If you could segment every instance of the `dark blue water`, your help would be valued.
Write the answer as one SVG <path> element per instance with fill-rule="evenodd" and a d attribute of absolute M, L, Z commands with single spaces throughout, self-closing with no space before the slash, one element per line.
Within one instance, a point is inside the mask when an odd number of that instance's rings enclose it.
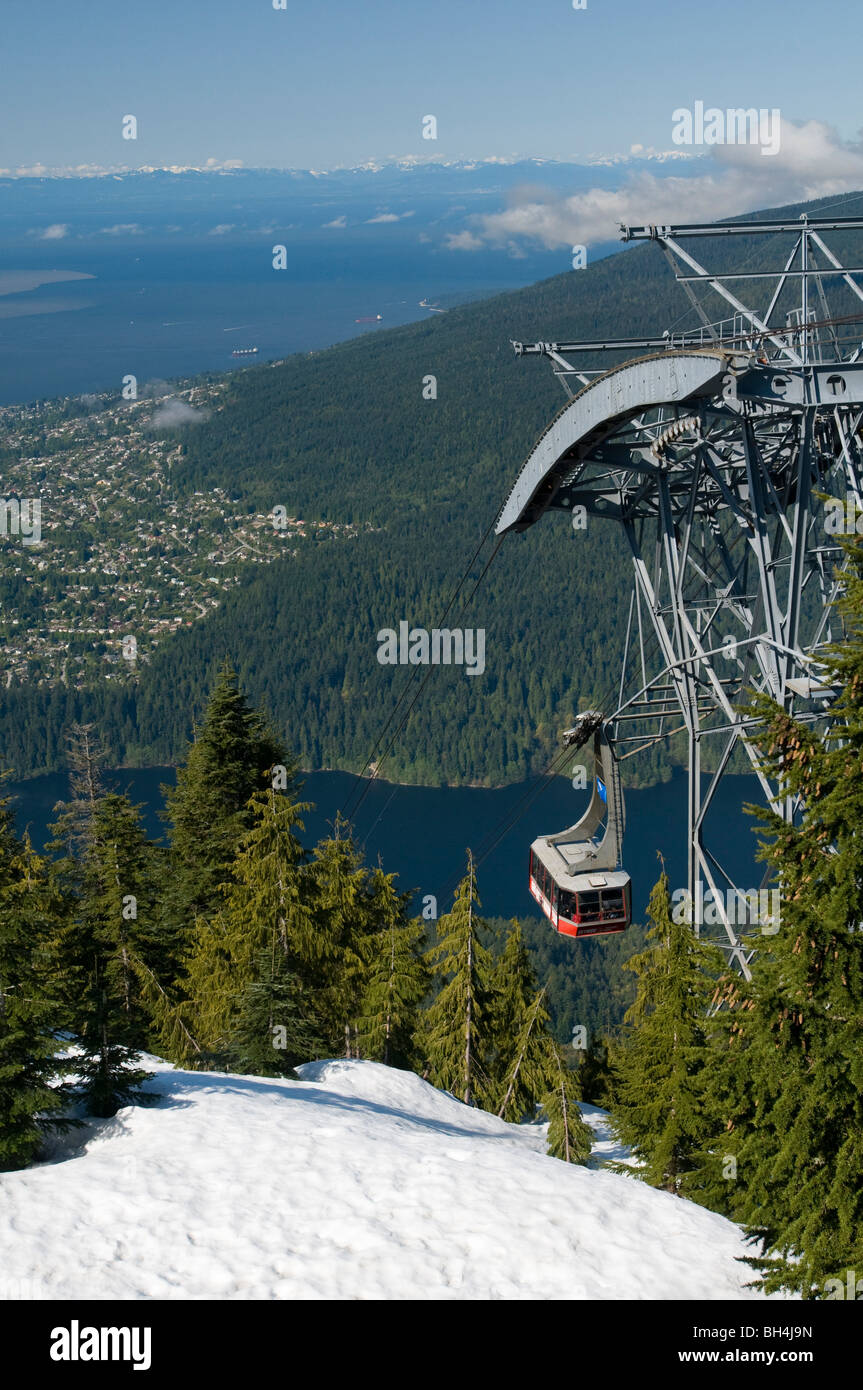
<path fill-rule="evenodd" d="M 188 249 L 150 243 L 106 249 L 52 247 L 10 252 L 2 259 L 17 269 L 69 269 L 95 278 L 46 284 L 27 293 L 0 296 L 0 404 L 120 389 L 123 376 L 130 372 L 142 383 L 275 360 L 299 351 L 318 350 L 351 337 L 431 317 L 419 300 L 447 294 L 478 298 L 490 291 L 521 286 L 563 267 L 546 255 L 519 262 L 493 252 L 475 259 L 454 253 L 433 255 L 422 246 L 387 248 L 354 244 L 347 250 L 291 244 L 287 269 L 274 272 L 268 238 L 253 245 L 198 244 Z M 231 357 L 237 347 L 258 347 L 258 356 L 244 360 Z M 355 319 L 382 314 L 380 325 L 357 325 Z"/>
<path fill-rule="evenodd" d="M 364 844 L 367 863 L 376 864 L 379 854 L 386 872 L 398 872 L 400 887 L 420 895 L 435 894 L 440 912 L 450 906 L 454 886 L 465 869 L 467 847 L 481 856 L 533 783 L 498 789 L 413 787 L 374 782 L 356 818 L 357 839 Z M 662 853 L 672 888 L 686 886 L 686 778 L 679 772 L 668 784 L 626 792 L 627 828 L 624 862 L 633 880 L 633 906 L 635 917 L 642 917 L 649 894 L 662 869 L 656 854 Z M 484 914 L 504 917 L 538 915 L 527 890 L 527 859 L 530 840 L 573 824 L 585 805 L 585 793 L 575 793 L 566 779 L 558 778 L 479 863 L 478 880 Z M 752 777 L 727 777 L 719 790 L 709 829 L 718 828 L 721 862 L 740 884 L 757 887 L 762 872 L 753 865 L 756 845 L 751 818 L 742 813 L 743 801 L 759 801 L 758 785 Z M 66 776 L 57 774 L 5 786 L 13 796 L 19 828 L 29 827 L 35 847 L 42 849 L 55 803 L 69 793 Z M 351 774 L 336 772 L 306 773 L 302 796 L 316 805 L 306 819 L 305 843 L 310 847 L 327 834 L 337 811 L 345 806 L 358 781 Z M 176 777 L 172 768 L 116 771 L 110 775 L 116 787 L 141 804 L 148 832 L 154 839 L 163 836 L 161 783 L 173 783 Z"/>
<path fill-rule="evenodd" d="M 381 313 L 383 329 L 428 316 L 419 300 L 458 300 L 518 287 L 571 270 L 571 254 L 565 245 L 550 251 L 528 239 L 517 248 L 495 243 L 465 253 L 457 241 L 478 215 L 501 211 L 509 192 L 537 183 L 567 196 L 580 188 L 616 188 L 624 174 L 609 166 L 526 164 L 331 172 L 321 179 L 311 173 L 246 170 L 223 174 L 155 174 L 93 179 L 0 179 L 0 404 L 119 389 L 122 376 L 133 373 L 141 383 L 235 366 L 233 347 L 258 346 L 257 363 L 323 347 L 368 330 L 354 320 Z M 90 277 L 12 292 L 7 272 L 69 272 Z M 591 261 L 623 247 L 615 238 L 590 247 Z M 272 263 L 274 245 L 286 247 L 287 267 L 276 272 Z M 687 172 L 701 173 L 697 160 Z"/>

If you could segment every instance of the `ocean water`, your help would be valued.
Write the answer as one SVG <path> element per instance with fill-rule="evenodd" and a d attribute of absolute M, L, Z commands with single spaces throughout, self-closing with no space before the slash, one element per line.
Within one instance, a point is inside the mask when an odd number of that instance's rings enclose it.
<path fill-rule="evenodd" d="M 0 293 L 0 405 L 120 389 L 123 375 L 134 374 L 141 383 L 229 369 L 323 348 L 348 338 L 430 317 L 419 301 L 446 295 L 477 297 L 500 289 L 516 288 L 561 268 L 560 258 L 541 255 L 522 261 L 494 252 L 475 257 L 431 252 L 424 245 L 397 243 L 391 248 L 358 240 L 337 249 L 315 242 L 291 243 L 287 269 L 273 271 L 270 238 L 230 243 L 218 239 L 190 244 L 127 241 L 118 247 L 65 246 L 6 251 L 3 271 L 73 272 L 90 278 L 56 280 L 19 293 Z M 231 352 L 237 347 L 258 347 L 255 358 L 234 359 Z M 381 314 L 379 324 L 356 324 L 355 319 Z"/>
<path fill-rule="evenodd" d="M 532 784 L 520 784 L 501 789 L 416 787 L 374 782 L 355 819 L 356 834 L 370 866 L 381 860 L 386 871 L 399 873 L 398 887 L 414 892 L 417 909 L 426 893 L 436 895 L 440 913 L 451 907 L 454 886 L 465 871 L 467 848 L 480 855 Z M 686 886 L 686 778 L 679 772 L 670 781 L 656 787 L 626 792 L 627 828 L 623 862 L 633 880 L 633 916 L 642 920 L 649 895 L 662 870 L 657 854 L 663 857 L 672 888 Z M 485 916 L 538 916 L 538 912 L 527 890 L 528 848 L 536 835 L 552 833 L 577 821 L 585 804 L 585 792 L 575 793 L 566 779 L 557 778 L 478 866 L 478 881 Z M 760 800 L 757 781 L 749 776 L 726 777 L 715 799 L 709 829 L 721 827 L 721 860 L 742 888 L 758 887 L 763 866 L 755 866 L 756 837 L 742 803 Z M 60 773 L 5 786 L 12 796 L 19 830 L 29 829 L 36 848 L 43 848 L 56 802 L 68 794 L 67 778 Z M 337 812 L 346 806 L 359 780 L 346 772 L 305 773 L 302 798 L 315 804 L 305 821 L 304 843 L 309 847 L 328 834 Z M 149 835 L 159 839 L 166 831 L 158 815 L 164 804 L 159 784 L 174 784 L 173 768 L 115 770 L 109 775 L 114 786 L 140 803 Z"/>

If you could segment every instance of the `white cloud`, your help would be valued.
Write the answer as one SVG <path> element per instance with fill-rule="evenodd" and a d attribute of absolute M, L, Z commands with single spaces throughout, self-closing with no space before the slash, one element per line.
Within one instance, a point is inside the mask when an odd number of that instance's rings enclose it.
<path fill-rule="evenodd" d="M 482 249 L 484 244 L 483 239 L 467 229 L 459 233 L 448 233 L 445 240 L 446 248 L 452 250 L 476 251 Z"/>
<path fill-rule="evenodd" d="M 162 427 L 172 427 L 190 424 L 202 423 L 208 419 L 210 412 L 206 410 L 196 409 L 184 401 L 172 397 L 165 401 L 157 408 L 150 422 L 151 426 Z"/>
<path fill-rule="evenodd" d="M 99 229 L 101 234 L 112 236 L 135 235 L 141 234 L 143 230 L 139 223 L 130 223 L 128 224 L 117 224 Z"/>
<path fill-rule="evenodd" d="M 56 223 L 50 225 L 38 233 L 39 239 L 50 240 L 57 240 L 65 238 L 69 232 L 69 224 Z"/>
<path fill-rule="evenodd" d="M 219 224 L 210 229 L 208 235 L 215 236 L 220 236 L 225 235 L 234 230 L 234 224 Z"/>
<path fill-rule="evenodd" d="M 414 210 L 410 210 L 400 214 L 385 212 L 367 220 L 368 225 L 397 222 L 414 216 L 415 214 Z"/>
<path fill-rule="evenodd" d="M 344 214 L 323 225 L 326 228 L 344 229 L 347 225 L 346 216 Z"/>
<path fill-rule="evenodd" d="M 688 178 L 677 175 L 662 177 L 644 168 L 631 170 L 621 188 L 615 190 L 594 188 L 565 198 L 552 190 L 527 190 L 503 211 L 470 219 L 472 229 L 446 239 L 450 249 L 475 250 L 482 244 L 504 246 L 527 239 L 550 249 L 575 244 L 615 240 L 619 222 L 634 223 L 706 220 L 743 214 L 760 208 L 827 197 L 863 189 L 863 144 L 841 141 L 831 127 L 814 120 L 798 126 L 782 120 L 779 153 L 765 158 L 759 145 L 716 145 L 703 160 L 704 172 Z"/>

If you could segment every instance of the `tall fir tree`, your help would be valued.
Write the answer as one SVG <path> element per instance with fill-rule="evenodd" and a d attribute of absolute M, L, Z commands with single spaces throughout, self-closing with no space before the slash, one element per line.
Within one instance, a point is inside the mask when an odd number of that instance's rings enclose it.
<path fill-rule="evenodd" d="M 499 1116 L 513 1123 L 534 1117 L 540 1105 L 549 1118 L 548 1153 L 569 1162 L 585 1163 L 591 1152 L 592 1132 L 584 1123 L 578 1103 L 580 1094 L 577 1081 L 551 1031 L 546 987 L 539 989 L 518 922 L 514 922 L 494 972 L 496 986 L 492 1008 L 495 1021 L 495 1107 Z"/>
<path fill-rule="evenodd" d="M 313 915 L 303 924 L 305 932 L 294 939 L 304 981 L 313 993 L 320 1026 L 329 1055 L 357 1057 L 362 999 L 367 970 L 368 943 L 375 930 L 369 875 L 346 823 L 338 816 L 332 834 L 316 845 L 310 869 L 314 907 Z"/>
<path fill-rule="evenodd" d="M 46 993 L 44 954 L 54 905 L 44 863 L 33 852 L 28 840 L 20 842 L 15 834 L 9 798 L 0 799 L 0 1172 L 23 1167 L 36 1158 L 49 1128 L 66 1126 L 70 1122 L 60 1114 L 68 1097 L 68 1088 L 60 1079 L 67 1067 L 57 1059 L 61 1047 L 54 1033 L 59 1021 L 56 1006 Z"/>
<path fill-rule="evenodd" d="M 579 1062 L 577 1073 L 580 1093 L 588 1103 L 606 1109 L 612 1107 L 616 1081 L 616 1075 L 608 1038 L 595 1032 L 591 1036 L 588 1046 Z"/>
<path fill-rule="evenodd" d="M 252 975 L 236 999 L 227 1041 L 227 1055 L 232 1070 L 256 1075 L 295 1077 L 297 1065 L 321 1055 L 322 1045 L 315 1028 L 313 1006 L 296 972 L 291 970 L 287 956 L 275 928 L 271 927 L 269 947 L 259 951 L 253 963 Z"/>
<path fill-rule="evenodd" d="M 296 768 L 260 713 L 252 709 L 239 688 L 236 674 L 227 660 L 222 664 L 200 728 L 196 731 L 174 788 L 166 788 L 165 819 L 171 823 L 172 874 L 165 896 L 166 907 L 177 930 L 190 935 L 197 919 L 215 913 L 221 904 L 220 887 L 228 880 L 230 867 L 242 836 L 252 823 L 250 800 L 254 792 L 263 790 L 274 768 L 285 768 L 279 789 L 293 791 Z"/>
<path fill-rule="evenodd" d="M 616 1057 L 618 1082 L 611 1116 L 619 1137 L 640 1158 L 639 1176 L 652 1185 L 680 1194 L 685 1191 L 687 1177 L 698 1169 L 700 1147 L 708 1120 L 705 1115 L 708 1005 L 716 983 L 707 970 L 720 974 L 723 963 L 718 951 L 701 943 L 688 923 L 673 920 L 667 875 L 664 870 L 650 897 L 648 913 L 652 923 L 646 950 L 631 958 L 624 967 L 637 975 L 637 996 L 625 1017 L 633 1030 Z"/>
<path fill-rule="evenodd" d="M 846 641 L 825 650 L 824 659 L 840 694 L 831 707 L 830 732 L 824 737 L 761 697 L 753 709 L 762 722 L 755 735 L 765 769 L 789 796 L 802 798 L 803 817 L 792 825 L 771 812 L 759 811 L 764 836 L 762 854 L 781 879 L 781 909 L 778 933 L 758 936 L 751 983 L 733 979 L 726 986 L 738 1071 L 743 1067 L 746 1084 L 731 1090 L 726 1113 L 738 1167 L 737 1208 L 759 1253 L 752 1261 L 767 1291 L 786 1289 L 808 1298 L 843 1297 L 852 1271 L 856 1281 L 863 1267 L 863 816 L 863 543 L 848 542 L 847 590 L 839 606 L 846 625 Z"/>
<path fill-rule="evenodd" d="M 504 948 L 495 963 L 493 977 L 492 1017 L 494 1036 L 494 1045 L 489 1061 L 490 1078 L 498 1098 L 507 1087 L 513 1048 L 536 998 L 539 987 L 518 920 L 513 922 L 507 933 Z M 515 1099 L 507 1109 L 517 1104 Z"/>
<path fill-rule="evenodd" d="M 570 1163 L 586 1164 L 590 1157 L 593 1138 L 592 1131 L 583 1119 L 579 1105 L 580 1095 L 576 1074 L 567 1066 L 562 1050 L 553 1039 L 549 1039 L 546 1071 L 547 1089 L 543 1097 L 543 1106 L 549 1119 L 548 1140 L 548 1151 L 550 1155 Z"/>
<path fill-rule="evenodd" d="M 539 1100 L 549 1089 L 549 1063 L 551 1036 L 549 1032 L 549 1015 L 545 1004 L 546 992 L 545 988 L 537 991 L 533 999 L 524 1003 L 519 1013 L 513 1013 L 510 1047 L 507 1051 L 508 1064 L 502 1068 L 498 1092 L 501 1097 L 497 1112 L 500 1117 L 512 1122 L 518 1122 L 534 1113 Z"/>
<path fill-rule="evenodd" d="M 362 1057 L 406 1070 L 414 1068 L 418 1060 L 416 1039 L 420 1007 L 428 992 L 430 981 L 428 967 L 424 958 L 425 929 L 422 921 L 408 921 L 407 904 L 411 895 L 396 893 L 393 874 L 386 875 L 380 867 L 372 873 L 369 906 L 375 930 L 366 940 L 366 966 L 359 1027 L 359 1046 Z"/>
<path fill-rule="evenodd" d="M 70 754 L 73 797 L 54 824 L 55 846 L 62 854 L 53 867 L 54 882 L 63 904 L 52 940 L 53 980 L 63 1006 L 63 1020 L 82 1050 L 75 1067 L 81 1079 L 80 1089 L 92 1114 L 103 1117 L 113 1115 L 120 1106 L 146 1099 L 139 1087 L 148 1074 L 136 1064 L 136 1055 L 149 1038 L 150 1018 L 142 993 L 139 970 L 159 960 L 160 944 L 154 925 L 156 850 L 146 839 L 137 808 L 124 796 L 104 791 L 98 769 L 100 755 L 90 727 L 74 730 Z"/>
<path fill-rule="evenodd" d="M 488 1073 L 494 1041 L 493 998 L 493 964 L 491 955 L 480 939 L 481 920 L 474 909 L 480 907 L 472 853 L 468 850 L 468 872 L 457 888 L 452 910 L 438 921 L 438 941 L 428 952 L 440 989 L 424 1018 L 423 1046 L 433 1084 L 450 1091 L 467 1104 L 489 1109 L 494 1104 L 493 1083 Z"/>
<path fill-rule="evenodd" d="M 304 944 L 309 929 L 311 882 L 304 868 L 306 856 L 298 837 L 308 805 L 271 785 L 268 790 L 253 793 L 246 809 L 251 825 L 243 836 L 230 869 L 230 879 L 222 888 L 222 909 L 198 921 L 188 962 L 187 990 L 189 1001 L 185 1014 L 189 1032 L 203 1050 L 204 1060 L 226 1065 L 238 1055 L 236 1030 L 242 1026 L 244 1058 L 251 1056 L 249 1034 L 252 1016 L 258 1019 L 268 989 L 273 1006 L 295 984 L 298 993 L 298 944 Z"/>

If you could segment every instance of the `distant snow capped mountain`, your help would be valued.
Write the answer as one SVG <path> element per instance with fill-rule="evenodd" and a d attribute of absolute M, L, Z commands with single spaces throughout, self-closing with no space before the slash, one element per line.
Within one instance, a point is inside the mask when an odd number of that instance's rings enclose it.
<path fill-rule="evenodd" d="M 423 273 L 442 286 L 429 257 L 436 253 L 450 256 L 478 249 L 477 227 L 514 206 L 558 205 L 593 191 L 617 193 L 637 171 L 649 168 L 653 178 L 692 178 L 704 169 L 702 158 L 686 155 L 669 162 L 666 152 L 636 148 L 628 155 L 589 155 L 581 161 L 494 154 L 481 159 L 409 155 L 342 168 L 284 169 L 246 168 L 233 161 L 197 168 L 176 166 L 104 171 L 88 166 L 72 171 L 38 171 L 0 179 L 4 202 L 3 242 L 6 253 L 16 241 L 31 255 L 34 247 L 73 249 L 79 242 L 124 245 L 132 238 L 158 243 L 257 244 L 269 237 L 269 245 L 305 243 L 327 253 L 337 242 L 370 245 L 373 239 L 390 255 L 396 248 L 429 247 Z M 537 279 L 565 268 L 560 253 L 523 265 L 525 280 Z M 607 237 L 594 239 L 594 247 L 617 242 L 616 223 L 609 217 Z M 499 268 L 486 281 L 498 288 L 511 281 Z M 513 237 L 503 237 L 497 253 L 510 256 Z M 538 242 L 530 253 L 549 249 Z"/>
<path fill-rule="evenodd" d="M 625 166 L 639 163 L 692 162 L 705 157 L 686 150 L 655 150 L 634 146 L 629 153 L 589 154 L 567 160 L 515 154 L 486 156 L 477 158 L 436 155 L 407 155 L 368 160 L 358 165 L 334 165 L 326 169 L 247 167 L 240 160 L 209 161 L 204 165 L 147 165 L 135 167 L 124 165 L 102 166 L 90 164 L 74 166 L 50 167 L 42 165 L 0 170 L 0 178 L 15 180 L 134 178 L 149 175 L 204 175 L 241 177 L 278 175 L 319 180 L 335 176 L 377 174 L 395 171 L 420 171 L 430 169 L 458 170 L 468 173 L 478 170 L 524 168 L 566 170 L 594 168 L 600 166 Z"/>
<path fill-rule="evenodd" d="M 447 253 L 476 243 L 468 238 L 473 219 L 491 216 L 514 204 L 557 202 L 594 190 L 618 191 L 636 170 L 650 169 L 656 180 L 670 175 L 690 178 L 703 170 L 703 159 L 689 155 L 667 162 L 666 152 L 636 149 L 628 155 L 589 155 L 582 162 L 499 154 L 480 159 L 409 155 L 342 168 L 284 169 L 244 168 L 233 161 L 198 168 L 176 166 L 104 171 L 89 165 L 72 171 L 28 171 L 0 179 L 4 197 L 4 243 L 21 240 L 29 249 L 36 243 L 71 245 L 82 239 L 187 238 L 231 240 L 272 235 L 274 242 L 313 237 L 385 237 L 390 248 L 397 239 L 440 247 Z M 535 266 L 535 279 L 560 269 L 560 261 Z M 617 232 L 609 220 L 609 238 Z"/>

